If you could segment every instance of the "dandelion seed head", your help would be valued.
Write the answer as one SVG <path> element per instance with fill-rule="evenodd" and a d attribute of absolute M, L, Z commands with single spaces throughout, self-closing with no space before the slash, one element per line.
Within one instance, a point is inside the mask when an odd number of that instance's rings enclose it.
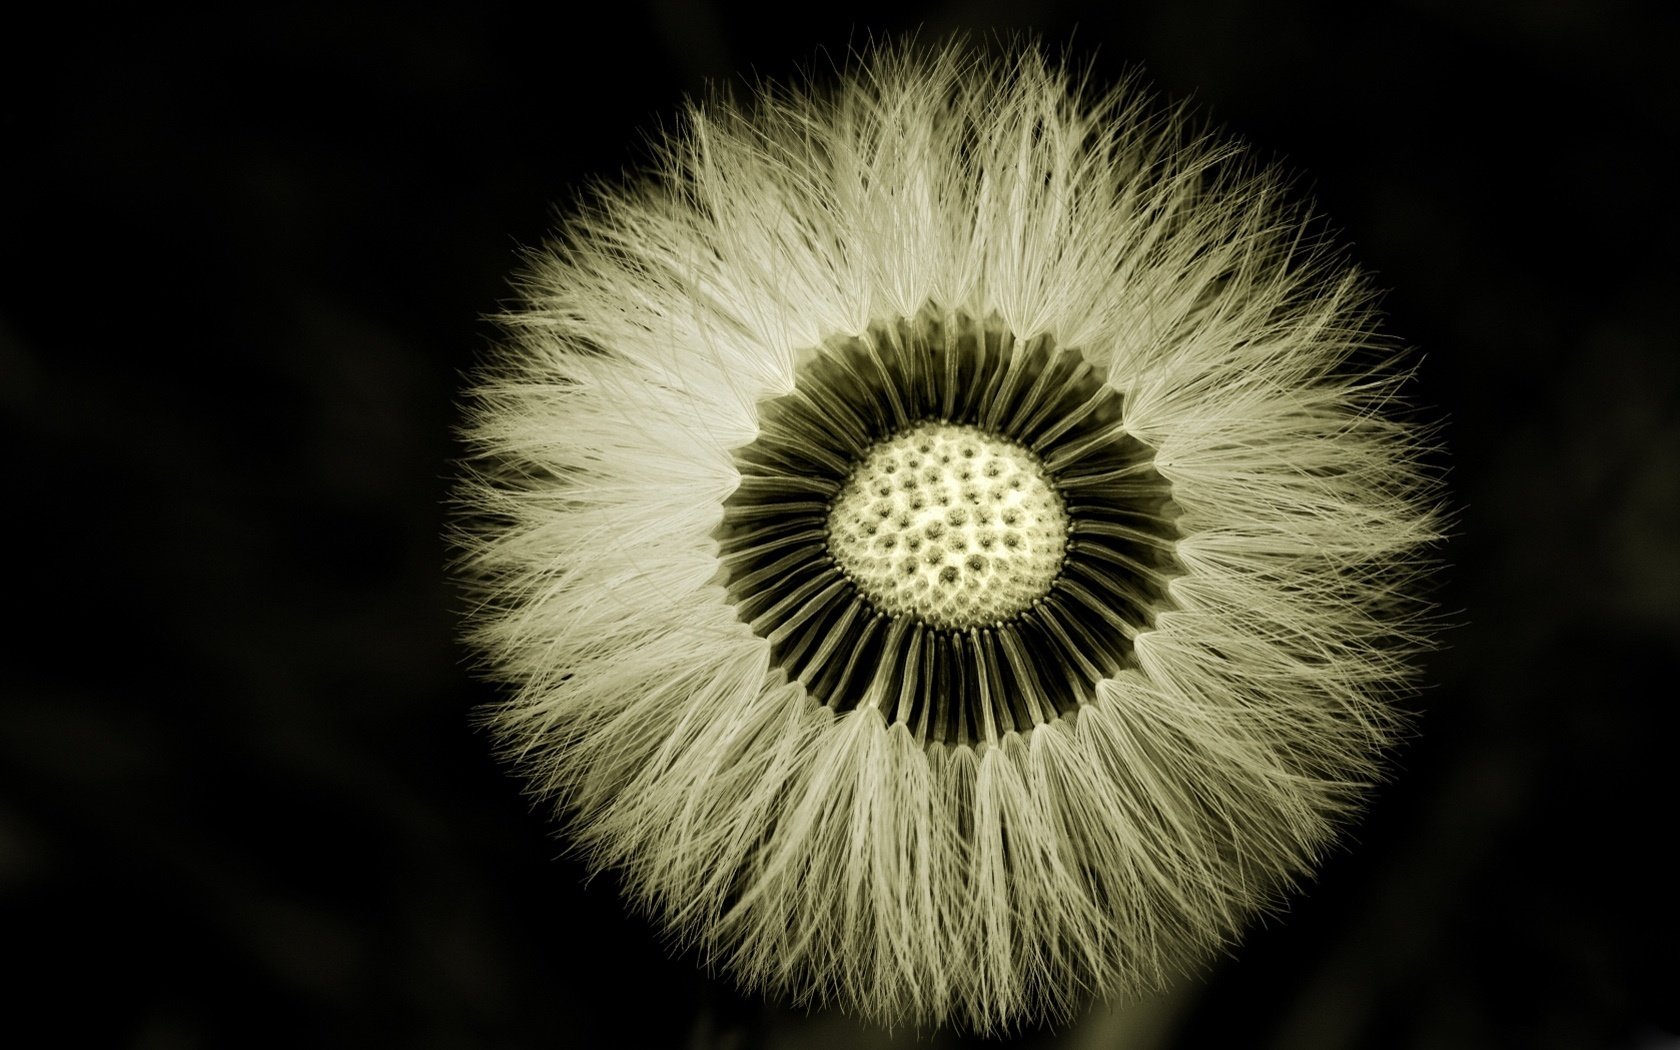
<path fill-rule="evenodd" d="M 1428 433 L 1388 416 L 1406 380 L 1362 278 L 1289 199 L 1286 179 L 1244 160 L 1241 149 L 1155 108 L 1133 82 L 1099 95 L 1033 47 L 997 60 L 956 45 L 870 51 L 829 92 L 797 85 L 695 104 L 643 180 L 601 188 L 527 274 L 506 345 L 474 385 L 458 530 L 464 575 L 479 589 L 471 639 L 510 691 L 490 717 L 501 747 L 561 814 L 573 845 L 679 944 L 747 988 L 797 1003 L 827 1003 L 881 1023 L 993 1031 L 1066 1018 L 1090 998 L 1146 996 L 1237 942 L 1254 917 L 1279 908 L 1333 843 L 1382 765 L 1431 618 L 1414 593 L 1438 527 L 1435 480 L 1419 464 Z"/>

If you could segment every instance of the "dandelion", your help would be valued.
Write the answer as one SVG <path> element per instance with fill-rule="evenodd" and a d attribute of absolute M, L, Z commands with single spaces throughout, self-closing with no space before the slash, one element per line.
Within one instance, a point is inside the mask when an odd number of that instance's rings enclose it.
<path fill-rule="evenodd" d="M 529 273 L 507 340 L 472 392 L 462 563 L 482 595 L 473 638 L 510 693 L 491 718 L 500 745 L 561 810 L 575 845 L 683 945 L 748 988 L 894 1023 L 995 1030 L 1066 1016 L 1089 997 L 1143 995 L 1231 945 L 1255 915 L 1277 908 L 1311 870 L 1379 770 L 1427 611 L 1408 596 L 1437 523 L 1417 430 L 1392 415 L 1403 375 L 1373 320 L 1370 291 L 1287 200 L 1283 180 L 1124 85 L 1100 96 L 1033 47 L 1002 61 L 956 46 L 875 49 L 830 92 L 798 86 L 694 105 L 642 181 L 599 189 Z"/>

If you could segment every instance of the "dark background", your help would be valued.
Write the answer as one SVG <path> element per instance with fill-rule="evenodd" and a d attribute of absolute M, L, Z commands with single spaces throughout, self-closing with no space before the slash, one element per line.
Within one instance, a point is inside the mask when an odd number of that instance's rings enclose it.
<path fill-rule="evenodd" d="M 1292 913 L 1257 930 L 1233 958 L 1159 1002 L 1023 1038 L 1031 1046 L 1544 1048 L 1680 1046 L 1674 839 L 1680 586 L 1680 327 L 1672 162 L 1679 111 L 1674 20 L 1613 0 L 1252 4 L 1221 2 L 788 5 L 769 20 L 736 5 L 623 0 L 578 15 L 487 3 L 384 5 L 354 1 L 197 16 L 58 8 L 47 23 L 14 23 L 0 49 L 0 414 L 4 428 L 7 630 L 0 691 L 0 953 L 26 973 L 0 991 L 8 1025 L 46 1024 L 54 1046 L 855 1047 L 884 1038 L 839 1019 L 745 1001 L 622 911 L 611 876 L 587 884 L 468 719 L 497 692 L 468 671 L 441 541 L 461 377 L 488 345 L 519 247 L 537 244 L 583 181 L 643 158 L 641 136 L 711 77 L 787 73 L 881 33 L 1029 27 L 1095 61 L 1101 82 L 1134 68 L 1299 171 L 1381 285 L 1394 332 L 1426 351 L 1416 396 L 1446 415 L 1457 520 L 1441 597 L 1460 626 L 1431 663 L 1419 738 L 1399 756 L 1400 776 Z"/>

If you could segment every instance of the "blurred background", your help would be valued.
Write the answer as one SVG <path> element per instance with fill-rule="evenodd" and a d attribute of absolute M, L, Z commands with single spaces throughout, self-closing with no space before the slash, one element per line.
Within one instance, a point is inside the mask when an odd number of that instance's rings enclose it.
<path fill-rule="evenodd" d="M 0 945 L 15 971 L 0 990 L 8 1028 L 53 1032 L 52 1045 L 130 1047 L 954 1047 L 963 1039 L 886 1033 L 741 997 L 624 910 L 611 875 L 589 881 L 471 724 L 472 709 L 497 698 L 459 645 L 443 533 L 458 390 L 488 345 L 521 248 L 537 245 L 590 175 L 612 175 L 645 159 L 644 137 L 708 82 L 822 67 L 877 35 L 1028 29 L 1093 60 L 1099 82 L 1135 69 L 1296 171 L 1388 294 L 1391 330 L 1424 351 L 1416 398 L 1444 414 L 1458 516 L 1440 597 L 1459 627 L 1430 664 L 1418 734 L 1368 816 L 1289 913 L 1258 927 L 1229 959 L 1152 1003 L 1094 1009 L 1074 1026 L 1015 1039 L 1030 1047 L 1671 1048 L 1680 1046 L 1680 924 L 1675 897 L 1676 670 L 1680 641 L 1680 277 L 1672 167 L 1680 124 L 1675 15 L 1614 0 L 1435 0 L 1252 4 L 1230 0 L 793 4 L 767 18 L 740 4 L 629 0 L 590 7 L 348 0 L 188 14 L 58 8 L 0 43 L 0 415 L 10 556 L 0 686 Z"/>

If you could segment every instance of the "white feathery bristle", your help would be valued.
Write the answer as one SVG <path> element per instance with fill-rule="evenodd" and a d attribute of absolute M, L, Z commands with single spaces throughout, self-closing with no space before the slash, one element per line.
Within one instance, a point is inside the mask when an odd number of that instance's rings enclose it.
<path fill-rule="evenodd" d="M 699 104 L 660 146 L 654 176 L 598 191 L 526 277 L 507 346 L 482 373 L 473 392 L 460 529 L 463 570 L 480 588 L 472 639 L 512 691 L 492 717 L 500 745 L 565 816 L 572 840 L 683 944 L 748 987 L 803 1003 L 834 1004 L 875 1021 L 996 1030 L 1066 1016 L 1089 998 L 1146 995 L 1223 948 L 1306 877 L 1379 771 L 1411 660 L 1425 645 L 1428 607 L 1411 596 L 1438 526 L 1434 482 L 1417 461 L 1425 434 L 1386 415 L 1402 382 L 1361 280 L 1309 235 L 1306 210 L 1283 203 L 1284 179 L 1242 161 L 1240 149 L 1157 114 L 1131 84 L 1095 99 L 1035 48 L 1002 62 L 957 46 L 874 50 L 830 92 L 796 86 Z M 758 435 L 759 405 L 791 391 L 813 347 L 931 307 L 1077 347 L 1124 400 L 1125 431 L 1151 448 L 1181 513 L 1170 605 L 1136 633 L 1133 666 L 1101 681 L 1078 711 L 971 745 L 921 741 L 874 706 L 837 713 L 775 666 L 769 643 L 740 621 L 721 581 L 716 530 L 740 476 L 733 453 Z"/>

